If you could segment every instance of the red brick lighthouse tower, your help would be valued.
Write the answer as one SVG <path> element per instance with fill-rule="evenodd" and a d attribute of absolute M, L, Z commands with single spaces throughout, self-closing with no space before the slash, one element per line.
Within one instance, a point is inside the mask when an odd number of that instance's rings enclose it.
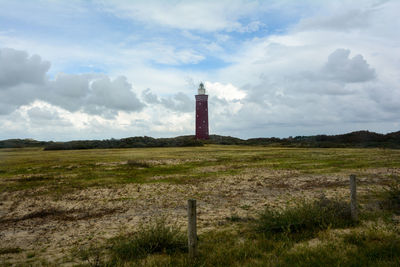
<path fill-rule="evenodd" d="M 205 94 L 205 90 L 204 85 L 203 83 L 200 83 L 198 90 L 198 94 L 195 96 L 196 100 L 196 139 L 208 139 L 209 137 L 208 116 L 208 95 Z"/>

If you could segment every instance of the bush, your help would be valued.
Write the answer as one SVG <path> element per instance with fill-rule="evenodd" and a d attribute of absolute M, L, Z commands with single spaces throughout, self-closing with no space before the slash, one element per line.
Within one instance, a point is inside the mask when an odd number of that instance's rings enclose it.
<path fill-rule="evenodd" d="M 133 234 L 117 237 L 112 240 L 111 253 L 113 262 L 124 262 L 144 258 L 150 254 L 159 253 L 165 253 L 170 254 L 181 251 L 187 251 L 187 238 L 176 225 L 170 226 L 166 225 L 165 219 L 162 218 L 155 221 L 155 223 L 145 226 L 146 225 L 141 225 L 138 232 Z"/>
<path fill-rule="evenodd" d="M 350 208 L 349 204 L 343 201 L 329 199 L 323 196 L 317 200 L 310 202 L 302 201 L 293 207 L 290 207 L 280 211 L 274 209 L 268 208 L 261 213 L 256 223 L 256 229 L 267 234 L 283 232 L 288 233 L 293 233 L 305 231 L 318 231 L 331 227 L 335 228 L 348 226 L 352 224 Z"/>

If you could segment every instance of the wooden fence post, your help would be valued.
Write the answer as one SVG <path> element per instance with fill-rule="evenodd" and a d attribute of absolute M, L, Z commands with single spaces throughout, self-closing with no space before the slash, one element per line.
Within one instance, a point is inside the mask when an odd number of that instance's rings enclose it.
<path fill-rule="evenodd" d="M 351 216 L 353 220 L 353 221 L 357 222 L 358 220 L 358 209 L 357 205 L 356 188 L 356 176 L 352 174 L 351 176 L 350 174 L 350 202 Z"/>
<path fill-rule="evenodd" d="M 197 233 L 196 206 L 196 200 L 192 199 L 189 199 L 188 202 L 188 244 L 189 256 L 192 260 L 197 254 Z"/>

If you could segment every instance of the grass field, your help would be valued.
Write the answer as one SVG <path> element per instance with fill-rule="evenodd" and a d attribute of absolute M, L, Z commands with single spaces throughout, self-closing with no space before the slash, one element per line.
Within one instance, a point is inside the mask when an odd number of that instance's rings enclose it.
<path fill-rule="evenodd" d="M 351 265 L 356 266 L 396 266 L 400 265 L 399 221 L 396 198 L 397 187 L 393 184 L 400 175 L 400 150 L 378 149 L 308 149 L 210 145 L 206 147 L 47 151 L 38 148 L 0 149 L 0 265 L 89 265 L 206 266 L 319 266 Z M 331 221 L 309 221 L 307 217 L 318 217 L 322 199 L 332 200 L 332 207 L 340 207 L 349 200 L 348 178 L 351 173 L 357 175 L 361 215 L 359 224 L 335 222 L 338 213 L 323 215 L 332 217 Z M 186 202 L 190 197 L 198 200 L 199 258 L 189 263 L 182 240 L 186 224 Z M 161 237 L 165 241 L 163 246 L 152 245 L 147 252 L 131 250 L 136 247 L 142 248 Z M 292 225 L 302 225 L 298 229 Z"/>

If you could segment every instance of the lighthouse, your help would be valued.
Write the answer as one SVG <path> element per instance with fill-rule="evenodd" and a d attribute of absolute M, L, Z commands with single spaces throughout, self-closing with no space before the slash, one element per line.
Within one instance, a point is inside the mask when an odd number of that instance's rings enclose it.
<path fill-rule="evenodd" d="M 195 94 L 196 104 L 196 139 L 200 139 L 204 140 L 209 138 L 208 116 L 208 95 L 205 94 L 205 88 L 203 83 L 200 83 L 198 90 L 198 94 L 196 96 Z"/>

